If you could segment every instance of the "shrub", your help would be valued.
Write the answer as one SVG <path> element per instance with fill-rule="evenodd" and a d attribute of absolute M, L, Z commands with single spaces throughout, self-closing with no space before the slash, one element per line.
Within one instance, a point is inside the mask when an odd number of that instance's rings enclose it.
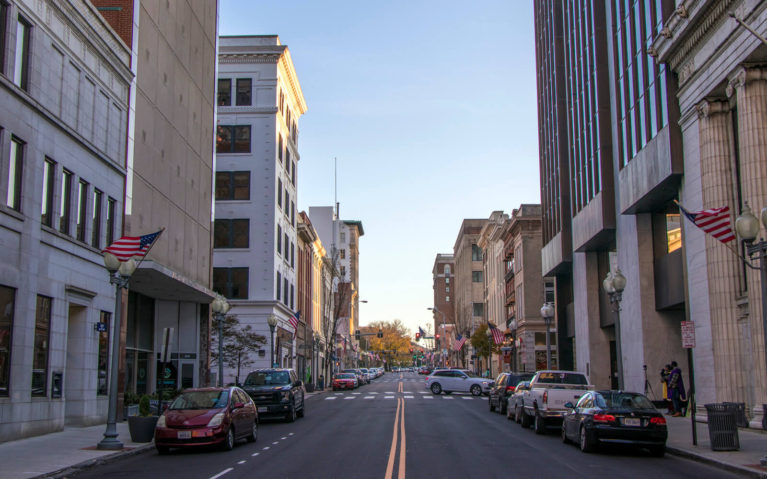
<path fill-rule="evenodd" d="M 141 397 L 139 404 L 139 415 L 143 417 L 147 417 L 151 415 L 150 406 L 150 397 L 146 394 Z"/>

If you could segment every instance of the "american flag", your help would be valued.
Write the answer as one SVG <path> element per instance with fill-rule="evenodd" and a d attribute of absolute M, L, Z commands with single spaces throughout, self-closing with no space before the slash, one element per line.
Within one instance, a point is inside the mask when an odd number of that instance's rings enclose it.
<path fill-rule="evenodd" d="M 300 311 L 297 312 L 292 314 L 291 314 L 289 318 L 289 322 L 294 329 L 294 337 L 295 337 L 299 323 Z"/>
<path fill-rule="evenodd" d="M 708 209 L 696 212 L 691 212 L 685 209 L 681 204 L 677 203 L 680 210 L 689 220 L 705 232 L 713 236 L 722 243 L 726 243 L 735 239 L 735 235 L 732 229 L 729 211 L 729 207 L 725 206 L 718 208 Z"/>
<path fill-rule="evenodd" d="M 488 323 L 488 327 L 489 327 L 492 334 L 493 338 L 495 344 L 502 344 L 504 340 L 504 334 L 496 327 L 489 322 Z"/>
<path fill-rule="evenodd" d="M 467 339 L 467 338 L 459 334 L 457 334 L 453 349 L 457 351 L 461 350 Z"/>
<path fill-rule="evenodd" d="M 422 338 L 426 336 L 426 332 L 419 326 L 419 331 L 420 335 Z"/>
<path fill-rule="evenodd" d="M 123 236 L 103 250 L 104 253 L 108 252 L 116 256 L 122 263 L 134 256 L 144 257 L 162 232 L 162 230 L 157 232 L 141 236 Z"/>

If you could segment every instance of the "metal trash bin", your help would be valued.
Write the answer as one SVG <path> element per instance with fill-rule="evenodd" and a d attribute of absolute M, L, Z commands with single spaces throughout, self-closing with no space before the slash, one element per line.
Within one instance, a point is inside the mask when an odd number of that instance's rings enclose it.
<path fill-rule="evenodd" d="M 736 409 L 736 421 L 737 427 L 745 428 L 749 428 L 749 422 L 746 415 L 746 403 L 723 402 L 723 404 L 727 405 Z"/>
<path fill-rule="evenodd" d="M 739 450 L 739 441 L 737 421 L 737 405 L 734 403 L 714 403 L 705 405 L 708 417 L 708 427 L 711 450 L 716 451 L 722 451 Z"/>

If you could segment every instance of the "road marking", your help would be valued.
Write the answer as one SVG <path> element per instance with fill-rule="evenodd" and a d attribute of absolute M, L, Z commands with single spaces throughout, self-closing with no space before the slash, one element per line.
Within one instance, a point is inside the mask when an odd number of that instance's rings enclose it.
<path fill-rule="evenodd" d="M 326 397 L 325 400 L 334 400 L 337 398 L 334 396 L 330 396 L 332 397 Z"/>
<path fill-rule="evenodd" d="M 377 392 L 371 392 L 370 394 L 376 395 L 380 393 Z"/>
<path fill-rule="evenodd" d="M 433 399 L 433 396 L 423 396 L 423 399 Z"/>
<path fill-rule="evenodd" d="M 255 457 L 259 455 L 261 453 L 257 452 L 255 453 L 254 454 L 253 452 L 252 457 Z"/>
<path fill-rule="evenodd" d="M 391 446 L 385 475 L 385 479 L 392 479 L 393 467 L 394 467 L 395 457 L 398 439 L 398 423 L 400 419 L 400 412 L 404 405 L 404 400 L 400 399 L 397 399 L 397 407 L 395 415 L 395 419 L 393 429 L 393 433 Z"/>
<path fill-rule="evenodd" d="M 247 461 L 246 460 L 242 460 L 238 462 L 239 465 L 243 464 Z"/>
<path fill-rule="evenodd" d="M 407 398 L 411 399 L 415 397 L 411 395 L 407 395 L 403 397 L 407 399 L 409 399 Z"/>
<path fill-rule="evenodd" d="M 394 399 L 394 396 L 385 396 L 384 399 Z"/>
<path fill-rule="evenodd" d="M 277 445 L 278 443 L 278 441 L 276 441 L 271 444 L 273 445 Z"/>
<path fill-rule="evenodd" d="M 354 395 L 359 395 L 362 393 L 356 392 L 351 393 Z"/>
<path fill-rule="evenodd" d="M 282 437 L 281 440 L 285 440 L 288 438 L 286 437 Z"/>
<path fill-rule="evenodd" d="M 336 396 L 343 395 L 343 393 L 335 392 L 337 393 L 334 393 Z"/>
<path fill-rule="evenodd" d="M 365 396 L 364 399 L 375 399 L 375 396 Z"/>
<path fill-rule="evenodd" d="M 393 394 L 395 393 L 391 391 L 387 391 L 386 394 Z"/>
<path fill-rule="evenodd" d="M 406 459 L 406 442 L 405 419 L 405 404 L 403 399 L 402 405 L 402 409 L 400 418 L 401 434 L 400 454 L 399 463 L 399 470 L 398 479 L 405 479 Z"/>
<path fill-rule="evenodd" d="M 447 400 L 452 400 L 455 398 L 451 397 L 445 397 L 442 399 Z"/>
<path fill-rule="evenodd" d="M 424 395 L 429 394 L 429 392 L 427 392 L 421 391 L 423 392 L 419 392 L 419 394 L 423 394 Z"/>
<path fill-rule="evenodd" d="M 352 400 L 356 398 L 355 396 L 347 396 L 349 397 L 344 397 L 344 400 Z"/>
<path fill-rule="evenodd" d="M 271 447 L 267 446 L 262 449 L 264 450 L 269 450 L 270 448 Z"/>
<path fill-rule="evenodd" d="M 292 432 L 287 435 L 292 436 L 295 434 Z"/>
<path fill-rule="evenodd" d="M 216 479 L 233 470 L 231 467 L 211 477 L 210 479 Z"/>
<path fill-rule="evenodd" d="M 466 396 L 462 397 L 462 399 L 467 400 L 471 400 L 475 398 L 471 397 L 464 397 Z"/>

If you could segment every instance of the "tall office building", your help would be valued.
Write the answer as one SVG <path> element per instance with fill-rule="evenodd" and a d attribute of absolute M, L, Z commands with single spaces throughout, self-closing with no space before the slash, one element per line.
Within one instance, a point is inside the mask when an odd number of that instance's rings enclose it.
<path fill-rule="evenodd" d="M 480 232 L 487 221 L 486 219 L 463 219 L 453 249 L 453 254 L 455 262 L 455 321 L 458 334 L 469 337 L 479 325 L 485 321 L 484 285 L 482 281 L 476 280 L 478 275 L 482 275 L 483 267 L 482 250 L 478 244 Z M 463 367 L 470 367 L 476 370 L 480 364 L 470 357 L 475 355 L 468 341 L 462 350 Z"/>
<path fill-rule="evenodd" d="M 454 364 L 455 354 L 452 348 L 455 340 L 455 327 L 454 305 L 455 293 L 454 258 L 452 254 L 436 254 L 432 269 L 433 287 L 433 307 L 437 311 L 433 311 L 434 331 L 441 334 L 441 349 L 447 349 L 448 353 L 446 357 L 453 359 L 450 364 Z"/>
<path fill-rule="evenodd" d="M 289 319 L 297 310 L 297 212 L 298 121 L 307 108 L 288 48 L 276 35 L 260 36 L 224 36 L 219 38 L 218 115 L 216 154 L 216 209 L 214 250 L 213 288 L 225 296 L 232 306 L 231 314 L 236 315 L 241 325 L 249 325 L 268 340 L 261 351 L 252 358 L 254 367 L 269 367 L 272 345 L 275 363 L 282 367 L 296 367 L 297 346 Z M 279 320 L 272 336 L 266 320 L 271 314 Z M 234 371 L 225 370 L 225 382 L 233 381 Z"/>

